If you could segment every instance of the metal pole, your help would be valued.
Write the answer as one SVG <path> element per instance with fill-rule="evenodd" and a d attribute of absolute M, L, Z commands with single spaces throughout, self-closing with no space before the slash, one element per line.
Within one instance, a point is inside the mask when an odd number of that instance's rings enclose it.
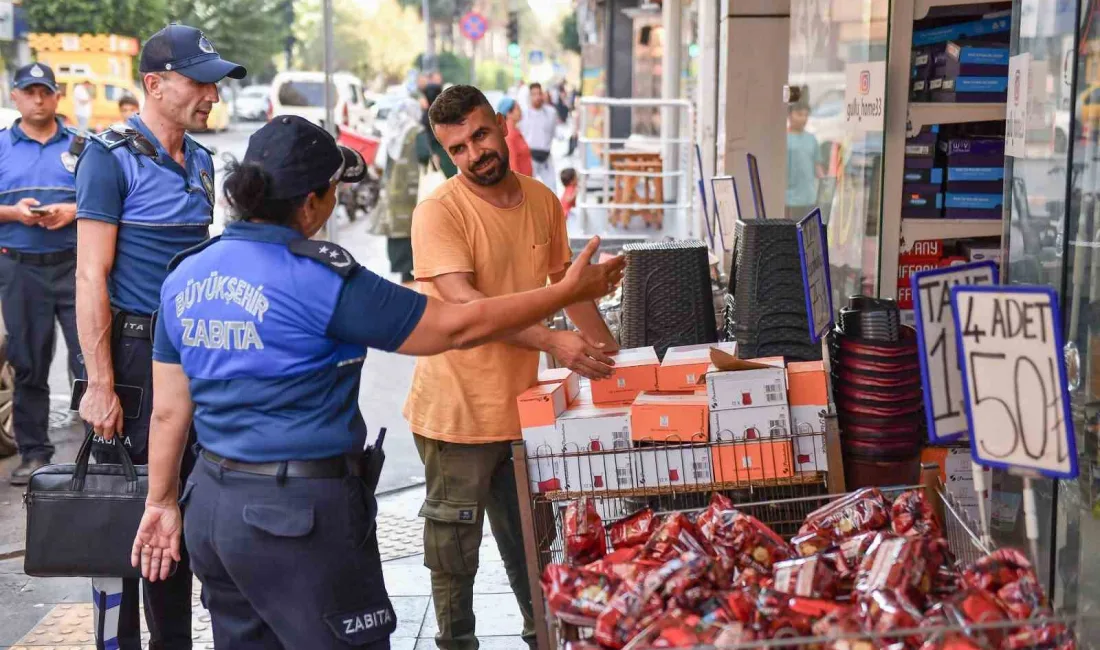
<path fill-rule="evenodd" d="M 426 40 L 424 56 L 420 66 L 423 71 L 430 71 L 436 68 L 435 56 L 434 35 L 431 21 L 430 0 L 422 0 L 422 19 L 425 25 L 426 31 Z"/>
<path fill-rule="evenodd" d="M 335 137 L 337 133 L 334 116 L 334 106 L 335 98 L 332 92 L 334 87 L 332 82 L 333 54 L 334 45 L 332 0 L 323 0 L 324 58 L 324 90 L 325 112 L 325 128 Z M 328 240 L 336 243 L 336 231 L 330 219 L 324 228 L 325 236 Z"/>

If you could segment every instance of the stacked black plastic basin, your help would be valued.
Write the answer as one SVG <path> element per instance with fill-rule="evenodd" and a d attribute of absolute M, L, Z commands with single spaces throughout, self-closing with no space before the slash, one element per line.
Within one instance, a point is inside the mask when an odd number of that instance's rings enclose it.
<path fill-rule="evenodd" d="M 838 413 L 846 471 L 850 486 L 885 485 L 901 482 L 902 477 L 915 479 L 914 474 L 919 468 L 919 455 L 925 436 L 924 415 L 918 353 L 915 332 L 909 327 L 900 325 L 896 302 L 854 296 L 842 310 L 837 328 L 831 340 L 834 396 Z"/>
<path fill-rule="evenodd" d="M 726 303 L 725 326 L 727 336 L 738 342 L 738 357 L 745 358 L 781 356 L 792 362 L 821 359 L 821 347 L 810 338 L 798 245 L 796 223 L 790 220 L 758 220 L 740 221 L 736 224 L 736 243 L 730 275 L 730 285 Z"/>
<path fill-rule="evenodd" d="M 699 240 L 677 241 L 628 244 L 623 248 L 627 263 L 623 284 L 620 333 L 620 345 L 624 348 L 653 346 L 661 358 L 669 346 L 674 346 L 717 342 L 717 331 L 707 245 Z"/>

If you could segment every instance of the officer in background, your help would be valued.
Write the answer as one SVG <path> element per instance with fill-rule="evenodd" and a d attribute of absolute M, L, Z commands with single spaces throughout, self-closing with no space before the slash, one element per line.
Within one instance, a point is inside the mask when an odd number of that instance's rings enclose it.
<path fill-rule="evenodd" d="M 77 168 L 77 319 L 89 384 L 80 404 L 80 415 L 101 441 L 121 444 L 136 464 L 148 463 L 147 440 L 153 397 L 151 372 L 153 319 L 168 264 L 175 255 L 206 240 L 214 206 L 214 171 L 211 152 L 185 134 L 189 130 L 205 130 L 212 105 L 220 100 L 216 83 L 225 77 L 242 78 L 246 69 L 221 59 L 211 42 L 196 28 L 173 24 L 151 36 L 143 47 L 139 64 L 146 98 L 142 112 L 92 139 Z M 167 582 L 144 586 L 145 610 L 154 648 L 191 648 L 191 572 L 184 552 L 177 573 Z M 118 630 L 108 628 L 96 642 L 110 648 L 117 633 L 117 648 L 140 648 L 136 580 L 95 582 L 92 587 L 98 614 L 107 629 L 117 617 Z M 101 443 L 96 457 L 109 462 L 116 455 Z M 193 456 L 182 461 L 185 474 L 194 463 Z M 117 616 L 105 612 L 119 603 Z"/>
<path fill-rule="evenodd" d="M 69 367 L 74 377 L 81 374 L 74 301 L 76 229 L 73 223 L 76 212 L 74 169 L 86 140 L 64 126 L 56 114 L 59 97 L 53 71 L 46 64 L 34 63 L 16 71 L 11 97 L 21 116 L 10 129 L 0 130 L 0 300 L 6 332 L 7 357 L 14 369 L 13 428 L 22 461 L 10 478 L 12 485 L 27 485 L 31 472 L 50 462 L 55 449 L 48 437 L 50 403 L 48 377 L 54 350 L 56 321 L 60 322 L 69 355 Z"/>
<path fill-rule="evenodd" d="M 360 376 L 368 347 L 414 355 L 432 355 L 457 347 L 468 347 L 525 328 L 569 304 L 606 295 L 622 278 L 622 258 L 595 266 L 588 263 L 599 242 L 594 238 L 560 285 L 462 304 L 445 304 L 379 278 L 335 244 L 307 239 L 322 227 L 335 207 L 337 182 L 359 182 L 367 172 L 361 157 L 337 144 L 328 133 L 298 116 L 279 116 L 253 134 L 241 166 L 232 166 L 223 188 L 237 217 L 219 238 L 179 256 L 162 289 L 154 352 L 155 402 L 146 510 L 132 549 L 132 561 L 150 581 L 168 577 L 171 561 L 179 561 L 181 526 L 211 615 L 216 649 L 386 649 L 397 622 L 384 585 L 374 526 L 374 491 L 381 468 L 377 445 L 364 455 L 368 429 L 358 405 Z M 179 469 L 192 417 L 203 452 L 179 499 Z"/>

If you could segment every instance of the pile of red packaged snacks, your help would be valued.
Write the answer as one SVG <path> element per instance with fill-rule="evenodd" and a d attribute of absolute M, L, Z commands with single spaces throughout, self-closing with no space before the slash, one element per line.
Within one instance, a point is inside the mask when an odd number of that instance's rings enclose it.
<path fill-rule="evenodd" d="M 868 488 L 848 495 L 809 514 L 796 536 L 788 542 L 754 517 L 737 510 L 728 498 L 715 494 L 708 508 L 693 518 L 680 512 L 661 517 L 646 509 L 611 525 L 606 533 L 593 504 L 587 499 L 569 504 L 565 517 L 565 564 L 549 564 L 541 581 L 551 614 L 570 624 L 595 631 L 591 639 L 570 643 L 570 650 L 624 650 L 736 645 L 764 640 L 857 635 L 806 646 L 818 650 L 1074 650 L 1073 633 L 1061 624 L 1028 620 L 1052 614 L 1031 563 L 1017 550 L 997 550 L 968 567 L 960 567 L 951 553 L 934 510 L 921 491 L 904 492 L 891 503 L 878 489 Z M 897 630 L 922 630 L 916 633 L 881 636 Z M 1006 623 L 993 629 L 973 627 L 985 623 Z M 928 632 L 948 627 L 966 631 Z"/>

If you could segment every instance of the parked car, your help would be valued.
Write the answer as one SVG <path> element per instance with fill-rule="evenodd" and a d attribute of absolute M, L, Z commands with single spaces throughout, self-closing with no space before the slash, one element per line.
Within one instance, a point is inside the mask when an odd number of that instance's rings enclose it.
<path fill-rule="evenodd" d="M 324 127 L 325 113 L 324 73 L 320 72 L 290 71 L 277 74 L 271 85 L 269 118 L 274 115 L 297 115 Z M 370 133 L 372 118 L 368 103 L 364 97 L 363 84 L 357 77 L 348 73 L 335 73 L 332 77 L 334 104 L 334 117 L 337 124 L 362 133 Z"/>
<path fill-rule="evenodd" d="M 261 121 L 266 119 L 270 103 L 271 86 L 265 85 L 252 85 L 241 89 L 237 94 L 233 104 L 233 114 L 237 119 L 251 121 Z"/>
<path fill-rule="evenodd" d="M 76 125 L 72 95 L 75 84 L 87 82 L 91 85 L 89 89 L 92 97 L 92 117 L 89 123 L 89 129 L 93 131 L 103 130 L 120 120 L 118 101 L 128 95 L 137 98 L 140 104 L 143 95 L 131 80 L 123 78 L 110 78 L 67 72 L 57 72 L 56 79 L 61 96 L 58 106 L 58 113 L 71 125 Z"/>

